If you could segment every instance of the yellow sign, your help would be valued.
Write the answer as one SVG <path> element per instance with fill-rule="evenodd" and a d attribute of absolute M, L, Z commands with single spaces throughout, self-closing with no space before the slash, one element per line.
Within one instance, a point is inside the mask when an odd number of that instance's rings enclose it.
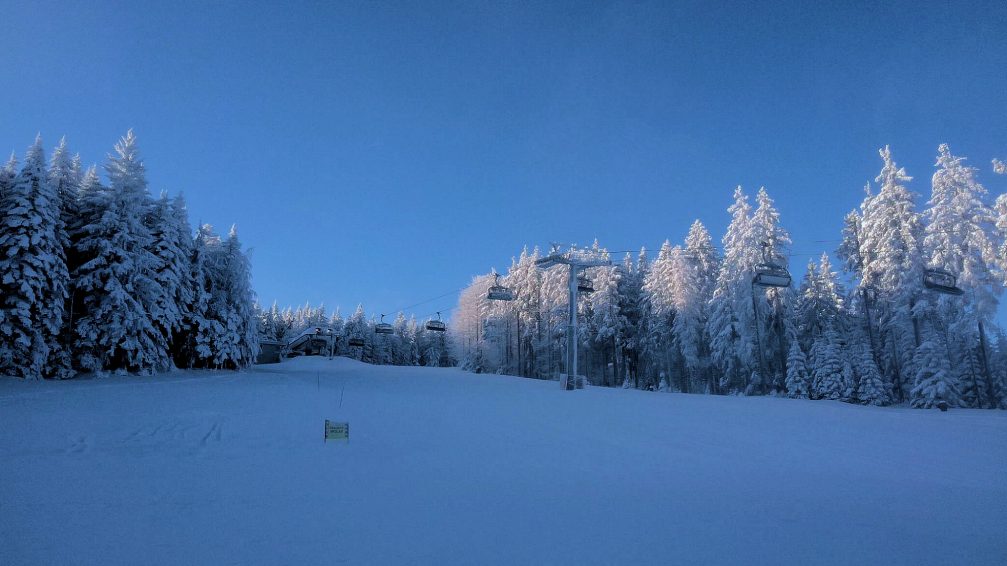
<path fill-rule="evenodd" d="M 325 441 L 332 440 L 349 440 L 349 422 L 333 422 L 325 419 Z"/>

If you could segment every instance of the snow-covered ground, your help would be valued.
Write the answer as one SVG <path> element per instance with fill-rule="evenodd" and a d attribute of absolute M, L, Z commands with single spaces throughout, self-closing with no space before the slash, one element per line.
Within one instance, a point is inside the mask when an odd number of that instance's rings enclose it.
<path fill-rule="evenodd" d="M 594 389 L 565 393 L 555 383 L 496 376 L 476 376 L 453 369 L 374 367 L 343 359 L 308 358 L 238 373 L 176 373 L 159 377 L 35 383 L 0 379 L 0 564 L 832 564 L 1007 564 L 1007 412 L 966 410 L 941 412 L 765 398 L 718 397 Z M 351 422 L 351 442 L 322 442 L 325 418 Z"/>

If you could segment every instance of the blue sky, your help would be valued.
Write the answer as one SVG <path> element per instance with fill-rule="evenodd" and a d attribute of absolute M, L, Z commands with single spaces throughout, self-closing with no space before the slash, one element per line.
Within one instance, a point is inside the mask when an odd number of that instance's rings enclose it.
<path fill-rule="evenodd" d="M 253 249 L 254 283 L 262 302 L 339 304 L 345 313 L 362 301 L 369 312 L 385 312 L 454 290 L 493 266 L 504 271 L 523 244 L 600 241 L 610 249 L 655 248 L 665 239 L 682 240 L 693 218 L 702 218 L 718 241 L 727 223 L 731 192 L 740 183 L 753 195 L 764 184 L 776 201 L 799 255 L 833 250 L 845 213 L 861 201 L 861 187 L 881 169 L 876 149 L 888 143 L 925 199 L 938 144 L 946 142 L 981 170 L 981 179 L 994 195 L 1007 191 L 1007 177 L 992 175 L 990 158 L 1007 158 L 1007 11 L 1006 3 L 780 3 L 591 2 L 311 3 L 93 3 L 3 2 L 0 41 L 0 150 L 22 152 L 39 131 L 51 148 L 62 134 L 87 162 L 101 161 L 119 136 L 133 127 L 148 167 L 151 190 L 184 191 L 193 221 L 237 226 L 244 243 Z M 420 316 L 455 304 L 450 295 L 413 310 Z M 809 256 L 795 255 L 791 263 L 801 272 Z"/>

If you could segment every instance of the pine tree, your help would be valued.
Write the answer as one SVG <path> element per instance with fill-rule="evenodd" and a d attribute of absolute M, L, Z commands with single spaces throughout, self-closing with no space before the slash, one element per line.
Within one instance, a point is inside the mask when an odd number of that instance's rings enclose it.
<path fill-rule="evenodd" d="M 645 303 L 648 309 L 648 333 L 643 344 L 643 352 L 651 361 L 656 373 L 666 375 L 672 371 L 675 355 L 672 344 L 672 327 L 675 316 L 673 280 L 675 272 L 680 268 L 682 249 L 676 246 L 672 247 L 669 241 L 665 241 L 644 280 L 643 289 Z"/>
<path fill-rule="evenodd" d="M 638 371 L 640 352 L 641 337 L 647 325 L 644 309 L 643 288 L 643 282 L 649 266 L 645 248 L 641 249 L 635 266 L 631 256 L 627 254 L 621 267 L 617 291 L 619 298 L 619 311 L 626 321 L 620 350 L 623 372 L 615 371 L 619 375 L 626 376 L 623 385 L 632 376 L 634 387 L 638 386 Z"/>
<path fill-rule="evenodd" d="M 865 343 L 852 350 L 851 356 L 856 356 L 853 360 L 858 377 L 858 381 L 855 396 L 857 400 L 865 404 L 879 406 L 884 406 L 891 402 L 890 384 L 885 381 L 874 360 L 869 347 Z"/>
<path fill-rule="evenodd" d="M 187 285 L 187 279 L 189 275 L 189 251 L 181 246 L 183 227 L 178 224 L 179 219 L 166 195 L 163 192 L 160 198 L 152 203 L 147 218 L 147 224 L 152 237 L 150 250 L 158 261 L 152 275 L 156 287 L 148 313 L 160 335 L 160 347 L 173 352 L 173 344 L 175 339 L 181 332 L 187 304 L 191 299 L 191 286 Z"/>
<path fill-rule="evenodd" d="M 602 383 L 607 386 L 616 384 L 618 380 L 619 351 L 625 340 L 626 318 L 620 309 L 622 302 L 619 292 L 622 274 L 618 266 L 603 266 L 592 269 L 595 292 L 588 297 L 592 307 L 592 317 L 590 322 L 593 329 L 592 338 L 592 345 L 601 355 Z M 607 369 L 610 362 L 612 368 L 611 381 Z"/>
<path fill-rule="evenodd" d="M 756 267 L 761 261 L 760 247 L 750 214 L 751 209 L 746 196 L 739 186 L 734 193 L 734 203 L 728 210 L 733 218 L 723 239 L 724 254 L 710 308 L 709 332 L 711 339 L 711 355 L 721 374 L 719 386 L 724 392 L 752 391 L 751 383 L 746 379 L 757 364 L 757 352 L 755 342 L 755 314 L 752 309 L 752 280 Z"/>
<path fill-rule="evenodd" d="M 8 198 L 13 187 L 14 180 L 17 174 L 17 160 L 13 152 L 6 164 L 0 168 L 0 218 L 5 219 L 12 213 L 12 209 L 6 208 L 14 205 L 14 201 Z M 13 363 L 13 353 L 5 347 L 0 346 L 0 371 L 3 371 Z M 0 329 L 4 328 L 7 315 L 7 311 L 6 307 L 0 306 Z M 0 225 L 0 238 L 3 238 L 6 232 L 5 223 Z"/>
<path fill-rule="evenodd" d="M 807 368 L 807 359 L 798 342 L 797 340 L 792 341 L 787 361 L 787 370 L 786 387 L 788 395 L 792 398 L 798 398 L 805 399 L 809 398 L 810 385 L 810 381 Z"/>
<path fill-rule="evenodd" d="M 181 367 L 190 367 L 193 361 L 189 347 L 194 322 L 193 310 L 196 308 L 199 282 L 196 277 L 193 264 L 194 256 L 194 240 L 185 201 L 183 195 L 177 195 L 171 202 L 169 213 L 175 239 L 173 244 L 166 244 L 174 253 L 174 275 L 178 279 L 172 295 L 179 314 L 177 327 L 170 337 L 171 355 L 177 365 Z M 275 323 L 280 323 L 276 318 Z"/>
<path fill-rule="evenodd" d="M 942 321 L 953 341 L 951 350 L 956 354 L 953 366 L 963 386 L 963 400 L 968 407 L 992 406 L 992 375 L 987 366 L 985 336 L 978 335 L 995 317 L 1003 283 L 996 271 L 997 253 L 994 212 L 985 202 L 987 191 L 975 178 L 976 169 L 964 165 L 964 158 L 952 155 L 946 143 L 938 148 L 937 169 L 932 178 L 932 194 L 925 216 L 928 221 L 925 230 L 924 248 L 929 268 L 957 274 L 957 284 L 965 293 L 960 297 L 930 294 L 928 298 L 928 315 Z"/>
<path fill-rule="evenodd" d="M 932 331 L 923 341 L 915 353 L 918 359 L 918 368 L 910 395 L 912 406 L 920 408 L 933 408 L 943 401 L 949 407 L 957 407 L 960 403 L 960 393 L 957 378 L 951 370 L 946 347 Z"/>
<path fill-rule="evenodd" d="M 81 227 L 79 240 L 75 245 L 81 264 L 76 271 L 75 283 L 82 314 L 75 322 L 76 348 L 80 355 L 79 363 L 86 370 L 121 370 L 145 373 L 165 369 L 171 364 L 162 337 L 148 315 L 161 291 L 153 276 L 158 264 L 157 258 L 151 253 L 152 237 L 143 220 L 149 204 L 144 167 L 139 158 L 134 137 L 131 131 L 115 145 L 116 155 L 110 157 L 106 166 L 110 184 L 108 189 L 89 194 L 81 205 L 93 215 L 94 223 Z"/>
<path fill-rule="evenodd" d="M 236 230 L 233 226 L 226 241 L 222 241 L 218 238 L 207 237 L 207 260 L 204 267 L 209 291 L 209 298 L 205 318 L 216 323 L 212 325 L 213 332 L 209 335 L 209 363 L 212 367 L 238 369 L 250 366 L 258 354 L 258 333 L 254 311 L 255 296 L 251 287 L 249 262 L 241 247 Z"/>
<path fill-rule="evenodd" d="M 875 293 L 879 320 L 880 342 L 886 346 L 880 350 L 885 365 L 893 370 L 890 381 L 894 382 L 896 398 L 900 400 L 905 397 L 908 381 L 915 373 L 916 364 L 914 352 L 919 340 L 919 313 L 917 308 L 922 296 L 923 262 L 921 245 L 923 236 L 920 216 L 917 212 L 913 195 L 904 184 L 912 180 L 904 170 L 898 167 L 892 158 L 890 150 L 887 146 L 879 152 L 884 164 L 876 180 L 881 185 L 877 195 L 867 195 L 862 206 L 860 249 L 862 263 L 860 289 Z"/>
<path fill-rule="evenodd" d="M 3 193 L 0 209 L 4 214 L 0 230 L 0 310 L 4 311 L 0 325 L 0 371 L 28 379 L 40 379 L 44 377 L 65 377 L 69 374 L 68 358 L 59 340 L 69 279 L 61 235 L 62 223 L 58 197 L 47 179 L 41 138 L 37 137 L 34 144 L 28 149 L 23 167 Z"/>
<path fill-rule="evenodd" d="M 838 335 L 835 331 L 830 329 L 815 341 L 815 349 L 812 388 L 814 398 L 821 399 L 839 400 L 846 398 L 852 389 L 852 385 L 849 381 L 850 375 L 845 369 Z"/>
<path fill-rule="evenodd" d="M 719 266 L 718 258 L 709 233 L 700 221 L 696 220 L 692 225 L 686 238 L 684 252 L 681 256 L 682 266 L 674 271 L 673 298 L 676 315 L 671 330 L 675 341 L 682 354 L 685 366 L 690 375 L 693 387 L 705 389 L 711 393 L 714 389 L 708 378 L 710 363 L 709 340 L 707 330 L 709 315 L 709 302 L 712 298 Z"/>
<path fill-rule="evenodd" d="M 863 259 L 861 249 L 862 218 L 858 212 L 855 210 L 848 213 L 844 219 L 841 244 L 837 250 L 837 256 L 844 261 L 843 267 L 844 271 L 860 276 L 863 265 Z M 870 196 L 870 184 L 865 187 L 866 194 Z"/>
<path fill-rule="evenodd" d="M 65 231 L 71 224 L 78 213 L 77 208 L 77 200 L 80 184 L 80 169 L 79 157 L 70 155 L 63 137 L 51 156 L 47 176 L 50 185 L 58 200 L 62 226 Z M 60 236 L 64 239 L 64 247 L 69 246 L 65 241 L 66 235 L 65 233 Z"/>
<path fill-rule="evenodd" d="M 47 175 L 47 179 L 53 193 L 56 197 L 61 215 L 55 232 L 63 250 L 68 277 L 68 296 L 64 304 L 61 335 L 69 338 L 72 330 L 71 326 L 74 306 L 69 275 L 79 262 L 73 255 L 74 248 L 69 235 L 72 226 L 80 216 L 78 197 L 80 190 L 81 177 L 79 156 L 71 156 L 67 147 L 63 137 L 51 156 Z M 55 357 L 49 363 L 51 367 L 63 368 L 62 373 L 68 376 L 73 373 L 71 369 L 72 362 L 69 344 L 63 344 L 68 347 L 53 350 Z"/>
<path fill-rule="evenodd" d="M 410 357 L 411 344 L 408 334 L 408 321 L 405 316 L 405 312 L 400 311 L 393 323 L 393 334 L 388 337 L 390 358 L 392 364 L 401 366 L 412 365 Z"/>
<path fill-rule="evenodd" d="M 209 317 L 210 296 L 212 285 L 208 275 L 207 268 L 211 247 L 220 245 L 219 238 L 213 233 L 211 225 L 201 225 L 197 231 L 190 248 L 189 272 L 187 280 L 192 296 L 183 319 L 180 354 L 176 357 L 176 363 L 188 367 L 207 367 L 212 364 L 213 352 L 212 345 L 218 335 L 223 332 L 219 322 Z M 292 331 L 291 318 L 285 318 L 286 328 Z"/>

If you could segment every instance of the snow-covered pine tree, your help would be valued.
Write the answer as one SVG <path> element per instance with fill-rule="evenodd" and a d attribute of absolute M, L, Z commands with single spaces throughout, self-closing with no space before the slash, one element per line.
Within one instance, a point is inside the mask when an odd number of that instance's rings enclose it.
<path fill-rule="evenodd" d="M 485 334 L 488 315 L 491 309 L 487 295 L 488 289 L 494 282 L 494 277 L 492 273 L 474 277 L 470 285 L 461 292 L 457 309 L 449 324 L 452 354 L 464 369 L 478 373 L 495 372 L 497 366 L 489 353 Z M 548 270 L 547 275 L 556 270 Z"/>
<path fill-rule="evenodd" d="M 948 407 L 956 407 L 960 405 L 960 392 L 957 376 L 952 372 L 948 358 L 949 354 L 946 343 L 943 342 L 937 333 L 931 330 L 925 333 L 924 339 L 915 352 L 918 360 L 916 373 L 913 387 L 910 393 L 910 399 L 913 407 L 922 408 L 932 408 L 944 401 Z"/>
<path fill-rule="evenodd" d="M 709 331 L 712 359 L 720 371 L 721 377 L 719 388 L 722 392 L 747 392 L 753 388 L 749 378 L 757 364 L 757 352 L 755 342 L 755 321 L 752 306 L 752 279 L 756 265 L 761 262 L 761 252 L 756 232 L 752 226 L 751 209 L 747 197 L 740 186 L 734 191 L 734 202 L 728 211 L 733 218 L 723 238 L 724 257 L 720 265 L 717 282 L 710 305 Z"/>
<path fill-rule="evenodd" d="M 884 378 L 879 370 L 869 347 L 866 342 L 862 342 L 852 349 L 850 353 L 858 379 L 855 397 L 859 402 L 870 405 L 883 406 L 891 403 L 891 386 Z"/>
<path fill-rule="evenodd" d="M 0 167 L 0 219 L 6 219 L 11 211 L 5 207 L 14 205 L 13 201 L 8 200 L 7 196 L 13 186 L 14 180 L 17 174 L 17 161 L 16 156 L 12 153 L 9 159 L 4 166 Z M 6 348 L 0 346 L 0 372 L 13 363 L 13 353 Z M 7 308 L 0 306 L 0 328 L 5 324 Z M 0 238 L 3 234 L 3 224 L 0 224 Z"/>
<path fill-rule="evenodd" d="M 212 362 L 212 343 L 222 331 L 218 322 L 208 317 L 211 284 L 208 278 L 207 267 L 211 247 L 220 245 L 219 237 L 213 233 L 211 225 L 201 225 L 191 243 L 188 266 L 189 270 L 187 282 L 191 291 L 191 298 L 183 318 L 182 334 L 177 341 L 179 345 L 179 352 L 176 356 L 176 364 L 183 367 L 209 367 Z M 283 319 L 287 330 L 292 332 L 291 319 L 287 317 Z"/>
<path fill-rule="evenodd" d="M 631 255 L 627 254 L 621 267 L 618 286 L 619 306 L 619 311 L 625 320 L 625 328 L 622 342 L 619 346 L 621 363 L 621 370 L 616 373 L 623 377 L 623 385 L 631 376 L 633 387 L 639 387 L 638 367 L 639 363 L 641 334 L 646 326 L 643 299 L 643 282 L 648 266 L 647 254 L 645 249 L 641 249 L 638 256 L 638 260 L 635 266 Z"/>
<path fill-rule="evenodd" d="M 388 337 L 389 353 L 392 364 L 401 366 L 412 365 L 410 354 L 411 347 L 410 343 L 411 339 L 408 335 L 408 321 L 405 316 L 404 312 L 400 311 L 393 322 L 393 334 Z"/>
<path fill-rule="evenodd" d="M 838 281 L 836 273 L 832 271 L 830 258 L 823 252 L 818 265 L 809 261 L 808 270 L 803 280 L 795 309 L 796 335 L 805 348 L 809 348 L 828 331 L 832 330 L 841 336 L 847 336 L 850 328 L 844 303 L 842 288 Z"/>
<path fill-rule="evenodd" d="M 62 224 L 65 230 L 73 223 L 73 219 L 77 214 L 77 200 L 80 184 L 80 169 L 79 157 L 70 155 L 64 136 L 59 142 L 50 159 L 47 175 L 48 180 L 58 200 Z M 64 242 L 64 248 L 69 245 Z M 61 236 L 65 241 L 66 235 Z"/>
<path fill-rule="evenodd" d="M 47 178 L 52 191 L 56 196 L 60 211 L 60 221 L 56 229 L 56 233 L 63 251 L 68 275 L 76 268 L 78 261 L 73 255 L 74 248 L 69 235 L 72 226 L 80 216 L 78 208 L 78 196 L 80 189 L 81 177 L 79 156 L 70 156 L 65 137 L 60 140 L 50 159 Z M 71 373 L 71 353 L 67 339 L 72 333 L 71 324 L 73 305 L 72 294 L 68 285 L 68 296 L 64 305 L 61 335 L 65 347 L 54 351 L 58 358 L 50 361 L 50 366 L 64 368 L 67 375 Z"/>
<path fill-rule="evenodd" d="M 795 306 L 795 321 L 796 335 L 803 348 L 810 349 L 816 337 L 823 333 L 825 329 L 822 323 L 822 318 L 818 316 L 820 311 L 819 282 L 816 262 L 809 260 L 806 270 L 799 288 Z"/>
<path fill-rule="evenodd" d="M 405 364 L 413 366 L 419 365 L 419 341 L 422 328 L 417 322 L 415 315 L 411 315 L 406 324 L 405 335 Z"/>
<path fill-rule="evenodd" d="M 211 350 L 211 366 L 221 368 L 238 369 L 250 366 L 254 361 L 259 349 L 258 334 L 254 312 L 255 295 L 251 287 L 251 272 L 249 260 L 241 248 L 236 228 L 232 227 L 226 240 L 208 248 L 209 260 L 205 266 L 210 290 L 207 317 L 219 323 L 220 334 L 213 339 Z"/>
<path fill-rule="evenodd" d="M 861 250 L 862 218 L 856 209 L 845 216 L 842 242 L 836 251 L 838 256 L 843 262 L 843 271 L 852 275 L 857 284 L 847 298 L 847 316 L 851 324 L 859 324 L 862 328 L 858 329 L 873 360 L 879 357 L 876 351 L 878 344 L 874 336 L 874 329 L 877 323 L 876 315 L 878 309 L 872 304 L 877 298 L 873 293 L 873 288 L 869 294 L 866 286 L 861 284 L 863 272 L 864 259 Z M 865 186 L 865 203 L 872 197 L 870 183 Z M 883 375 L 882 382 L 888 382 Z M 875 370 L 877 370 L 877 364 L 873 363 Z M 886 398 L 890 399 L 890 391 Z"/>
<path fill-rule="evenodd" d="M 608 386 L 618 385 L 619 377 L 619 350 L 625 339 L 626 319 L 620 310 L 622 300 L 619 295 L 621 271 L 617 266 L 603 266 L 592 269 L 592 273 L 595 292 L 589 297 L 592 307 L 593 349 L 601 363 L 599 364 L 602 375 L 601 384 Z M 612 369 L 611 376 L 608 371 L 610 365 Z"/>
<path fill-rule="evenodd" d="M 535 373 L 537 362 L 535 347 L 540 318 L 541 287 L 542 283 L 541 273 L 535 263 L 539 258 L 539 251 L 536 247 L 530 254 L 526 246 L 522 251 L 512 271 L 508 273 L 508 279 L 514 293 L 513 307 L 515 312 L 517 341 L 518 375 L 541 377 Z M 430 356 L 445 354 L 443 346 L 444 338 L 443 333 L 434 333 L 442 336 L 431 336 L 431 345 L 440 348 L 437 352 L 431 352 Z"/>
<path fill-rule="evenodd" d="M 835 400 L 846 399 L 853 386 L 849 381 L 849 372 L 845 371 L 839 336 L 835 330 L 829 329 L 815 341 L 815 347 L 814 364 L 812 372 L 812 390 L 813 398 Z"/>
<path fill-rule="evenodd" d="M 713 392 L 715 387 L 711 382 L 709 340 L 706 327 L 709 316 L 709 302 L 712 298 L 719 266 L 718 258 L 709 233 L 700 221 L 696 220 L 691 226 L 685 241 L 685 248 L 681 257 L 683 266 L 674 273 L 674 306 L 677 314 L 670 330 L 683 357 L 685 366 L 690 376 L 690 390 Z"/>
<path fill-rule="evenodd" d="M 192 363 L 187 353 L 187 345 L 192 331 L 193 311 L 196 307 L 199 281 L 193 266 L 194 246 L 193 231 L 189 222 L 186 204 L 183 196 L 179 194 L 172 200 L 169 211 L 176 240 L 173 246 L 180 255 L 176 258 L 178 279 L 179 283 L 175 290 L 174 297 L 180 316 L 178 327 L 172 336 L 170 353 L 176 364 L 188 368 Z"/>
<path fill-rule="evenodd" d="M 912 179 L 893 161 L 890 150 L 887 146 L 879 151 L 884 166 L 875 181 L 881 185 L 876 195 L 867 195 L 861 208 L 860 250 L 862 263 L 860 289 L 875 294 L 879 323 L 879 342 L 884 366 L 892 370 L 890 379 L 894 383 L 895 400 L 905 399 L 916 365 L 914 354 L 919 338 L 919 322 L 916 308 L 923 294 L 922 226 L 920 216 L 916 211 L 914 196 L 904 185 Z"/>
<path fill-rule="evenodd" d="M 150 231 L 143 221 L 149 202 L 144 167 L 137 150 L 135 137 L 130 130 L 115 146 L 116 155 L 109 157 L 106 168 L 110 184 L 108 188 L 89 196 L 90 202 L 81 205 L 94 208 L 94 222 L 80 228 L 81 238 L 75 244 L 80 263 L 75 280 L 82 315 L 75 319 L 75 332 L 83 370 L 120 370 L 147 373 L 168 368 L 170 361 L 163 337 L 151 321 L 149 313 L 162 291 L 153 276 L 159 262 L 151 251 L 152 241 Z"/>
<path fill-rule="evenodd" d="M 964 158 L 952 155 L 947 143 L 938 147 L 937 170 L 932 177 L 932 195 L 925 213 L 926 221 L 924 247 L 928 268 L 947 271 L 957 276 L 957 285 L 965 292 L 962 297 L 928 294 L 928 315 L 937 317 L 948 330 L 954 356 L 953 371 L 957 372 L 962 388 L 962 401 L 968 407 L 989 407 L 995 404 L 992 393 L 993 381 L 989 368 L 985 329 L 995 317 L 1003 282 L 996 269 L 998 259 L 993 210 L 984 202 L 988 191 L 976 180 L 976 170 L 963 164 Z"/>
<path fill-rule="evenodd" d="M 841 243 L 837 250 L 837 256 L 843 260 L 843 270 L 848 273 L 852 273 L 859 277 L 863 266 L 863 259 L 861 253 L 861 243 L 862 219 L 858 211 L 854 210 L 847 214 L 844 220 Z M 865 193 L 869 199 L 871 192 L 869 183 L 865 188 Z"/>
<path fill-rule="evenodd" d="M 92 341 L 83 339 L 76 334 L 77 323 L 84 310 L 85 293 L 81 288 L 82 265 L 97 255 L 97 250 L 85 250 L 81 245 L 91 245 L 97 243 L 90 238 L 88 230 L 98 225 L 107 203 L 107 189 L 101 184 L 95 166 L 91 166 L 82 177 L 76 198 L 77 212 L 67 227 L 70 248 L 67 254 L 70 277 L 70 307 L 67 315 L 73 365 L 78 368 L 95 368 L 101 366 L 97 345 Z"/>
<path fill-rule="evenodd" d="M 792 398 L 798 398 L 805 399 L 809 398 L 810 384 L 810 379 L 807 364 L 807 358 L 797 340 L 792 340 L 788 355 L 787 366 L 786 388 L 788 396 Z"/>
<path fill-rule="evenodd" d="M 672 339 L 672 327 L 675 317 L 673 281 L 675 271 L 680 267 L 682 249 L 677 246 L 673 247 L 667 239 L 662 245 L 644 280 L 643 287 L 643 296 L 647 309 L 648 325 L 646 339 L 643 344 L 643 353 L 649 362 L 650 373 L 654 376 L 674 374 L 677 356 Z"/>
<path fill-rule="evenodd" d="M 173 354 L 179 349 L 175 344 L 176 338 L 180 336 L 188 305 L 191 301 L 192 289 L 188 279 L 190 275 L 190 246 L 182 247 L 189 238 L 186 226 L 179 225 L 180 219 L 167 195 L 163 192 L 159 199 L 151 203 L 146 219 L 146 223 L 151 235 L 151 245 L 150 250 L 158 260 L 152 276 L 156 283 L 155 292 L 148 314 L 160 334 L 161 346 Z"/>
<path fill-rule="evenodd" d="M 3 200 L 5 193 L 12 189 L 14 178 L 16 177 L 18 168 L 18 162 L 15 154 L 13 152 L 7 161 L 0 169 L 0 200 Z"/>
<path fill-rule="evenodd" d="M 0 225 L 0 309 L 3 313 L 0 323 L 0 372 L 28 379 L 40 379 L 44 377 L 65 377 L 69 375 L 68 357 L 60 340 L 65 302 L 68 295 L 69 277 L 65 262 L 59 200 L 47 178 L 41 138 L 37 137 L 34 144 L 27 151 L 24 164 L 8 188 L 4 189 L 0 210 L 4 213 Z"/>

